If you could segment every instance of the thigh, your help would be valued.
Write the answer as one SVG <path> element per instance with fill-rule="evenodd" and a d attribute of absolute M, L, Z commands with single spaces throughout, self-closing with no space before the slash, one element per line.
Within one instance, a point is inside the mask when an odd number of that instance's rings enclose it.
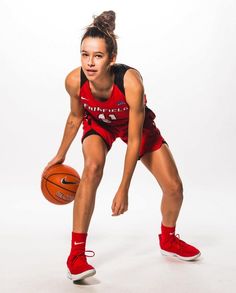
<path fill-rule="evenodd" d="M 103 139 L 100 135 L 94 134 L 88 136 L 83 140 L 83 144 L 82 148 L 85 162 L 85 165 L 93 163 L 102 167 L 104 166 L 106 157 L 108 150 L 106 145 Z"/>
<path fill-rule="evenodd" d="M 158 182 L 163 191 L 171 186 L 181 183 L 181 181 L 175 162 L 170 150 L 167 144 L 162 144 L 162 146 L 157 150 L 144 154 L 142 158 L 141 159 L 142 162 L 147 168 L 154 176 Z"/>

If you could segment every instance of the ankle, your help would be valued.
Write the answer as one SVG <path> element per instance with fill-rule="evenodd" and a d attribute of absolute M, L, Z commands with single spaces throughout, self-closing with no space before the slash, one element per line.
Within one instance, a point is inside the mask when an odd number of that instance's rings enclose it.
<path fill-rule="evenodd" d="M 73 252 L 81 252 L 81 253 L 85 251 L 86 241 L 87 237 L 87 233 L 80 233 L 72 232 L 71 245 L 71 252 L 73 255 Z"/>
<path fill-rule="evenodd" d="M 174 235 L 175 235 L 175 226 L 169 227 L 170 226 L 166 226 L 162 224 L 161 225 L 161 234 L 163 238 L 168 238 Z"/>
<path fill-rule="evenodd" d="M 72 242 L 76 241 L 77 242 L 86 242 L 87 237 L 87 233 L 78 233 L 73 231 L 72 234 Z"/>

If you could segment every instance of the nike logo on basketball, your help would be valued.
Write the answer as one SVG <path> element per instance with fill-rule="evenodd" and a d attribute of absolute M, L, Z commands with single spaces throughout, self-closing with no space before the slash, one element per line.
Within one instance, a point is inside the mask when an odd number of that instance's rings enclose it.
<path fill-rule="evenodd" d="M 63 184 L 78 184 L 78 182 L 76 182 L 66 181 L 66 177 L 62 179 L 61 182 Z"/>
<path fill-rule="evenodd" d="M 75 240 L 74 245 L 78 245 L 86 243 L 84 242 L 76 242 Z"/>

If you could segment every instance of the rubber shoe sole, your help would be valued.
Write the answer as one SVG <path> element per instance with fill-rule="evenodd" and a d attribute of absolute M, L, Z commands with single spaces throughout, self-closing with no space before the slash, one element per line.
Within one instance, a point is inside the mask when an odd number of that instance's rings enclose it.
<path fill-rule="evenodd" d="M 199 253 L 196 255 L 189 257 L 185 257 L 178 255 L 179 254 L 169 252 L 161 249 L 160 252 L 161 250 L 162 255 L 174 257 L 176 257 L 182 260 L 186 261 L 190 261 L 195 260 L 200 257 L 201 253 Z"/>
<path fill-rule="evenodd" d="M 83 280 L 84 279 L 92 276 L 96 274 L 96 270 L 92 269 L 93 270 L 90 270 L 83 272 L 79 274 L 71 274 L 70 271 L 68 271 L 67 276 L 68 278 L 74 282 L 75 281 Z"/>

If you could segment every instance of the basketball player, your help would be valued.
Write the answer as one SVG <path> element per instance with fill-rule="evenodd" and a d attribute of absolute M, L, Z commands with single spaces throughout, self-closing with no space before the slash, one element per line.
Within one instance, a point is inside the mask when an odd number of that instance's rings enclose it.
<path fill-rule="evenodd" d="M 116 138 L 120 138 L 127 144 L 127 148 L 124 160 L 123 176 L 112 203 L 112 216 L 119 216 L 128 210 L 128 193 L 131 180 L 136 164 L 139 159 L 153 175 L 159 184 L 163 192 L 161 206 L 162 220 L 159 240 L 161 251 L 164 255 L 173 256 L 183 260 L 194 260 L 200 256 L 199 250 L 181 240 L 175 233 L 175 228 L 183 198 L 183 192 L 182 183 L 173 158 L 168 146 L 154 122 L 155 115 L 147 106 L 141 74 L 135 69 L 123 64 L 116 64 L 117 48 L 116 38 L 114 34 L 115 24 L 115 13 L 111 11 L 105 11 L 99 16 L 94 18 L 93 22 L 86 30 L 81 42 L 81 67 L 75 69 L 66 77 L 65 86 L 70 96 L 71 108 L 66 124 L 62 141 L 56 156 L 48 164 L 46 169 L 54 164 L 63 163 L 67 152 L 81 125 L 83 125 L 82 148 L 84 159 L 84 168 L 74 202 L 71 251 L 67 261 L 70 279 L 77 281 L 96 274 L 94 267 L 87 263 L 86 254 L 86 243 L 87 233 L 94 208 L 96 191 L 102 177 L 106 156 Z"/>

